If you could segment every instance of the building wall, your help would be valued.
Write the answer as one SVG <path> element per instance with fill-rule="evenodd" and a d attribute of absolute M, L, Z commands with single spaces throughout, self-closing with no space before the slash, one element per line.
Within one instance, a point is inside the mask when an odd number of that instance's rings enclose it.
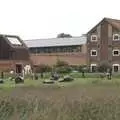
<path fill-rule="evenodd" d="M 81 51 L 82 52 L 66 52 L 62 53 L 64 52 L 60 53 L 48 53 L 32 54 L 31 52 L 30 58 L 32 62 L 33 65 L 45 64 L 50 65 L 51 65 L 51 66 L 56 64 L 57 60 L 59 60 L 66 61 L 68 64 L 73 65 L 83 65 L 85 64 L 86 66 L 87 62 L 87 51 L 86 44 L 84 44 L 83 46 L 82 44 Z"/>
<path fill-rule="evenodd" d="M 0 60 L 29 60 L 29 54 L 28 49 L 25 45 L 21 39 L 22 45 L 21 46 L 13 45 L 7 40 L 5 36 L 1 35 L 0 38 Z"/>
<path fill-rule="evenodd" d="M 24 66 L 24 65 L 29 64 L 30 64 L 30 58 L 28 49 L 25 45 L 22 40 L 20 40 L 22 44 L 21 46 L 14 45 L 7 40 L 6 36 L 9 36 L 7 35 L 0 35 L 0 71 L 2 71 L 15 70 L 16 68 L 16 64 L 20 64 Z M 14 36 L 12 37 L 16 37 L 18 36 Z"/>
<path fill-rule="evenodd" d="M 10 59 L 10 52 L 11 50 L 9 44 L 7 44 L 7 43 L 1 35 L 0 38 L 0 60 L 3 59 L 1 60 L 5 59 L 4 60 Z"/>
<path fill-rule="evenodd" d="M 107 25 L 109 24 L 105 21 L 106 22 L 104 22 L 101 24 L 100 24 L 94 28 L 94 30 L 89 33 L 88 36 L 87 40 L 88 42 L 87 41 L 88 57 L 88 65 L 92 64 L 93 63 L 98 64 L 104 61 L 108 61 L 111 57 L 112 52 L 111 51 L 108 46 L 109 46 L 111 40 L 109 39 L 108 35 L 110 36 L 111 34 L 109 33 L 110 29 L 110 26 Z M 97 50 L 97 56 L 91 56 L 90 52 L 92 49 L 95 50 Z M 92 42 L 91 39 L 91 35 L 97 35 L 97 40 L 96 42 Z M 109 31 L 108 28 L 108 27 L 109 27 Z"/>
<path fill-rule="evenodd" d="M 63 54 L 59 53 L 57 54 L 53 53 L 51 54 L 44 54 L 40 55 L 42 54 L 37 55 L 31 54 L 31 60 L 34 66 L 35 65 L 44 64 L 51 65 L 55 65 L 58 59 L 59 60 L 66 61 L 68 64 L 73 65 L 82 65 L 87 64 L 86 57 L 87 57 L 86 54 L 71 53 L 65 53 Z"/>
<path fill-rule="evenodd" d="M 120 55 L 118 56 L 113 56 L 113 50 L 115 49 L 119 49 L 120 51 L 120 40 L 114 41 L 113 38 L 113 34 L 117 33 L 118 34 L 120 35 L 120 33 L 118 29 L 117 29 L 106 21 L 103 21 L 100 23 L 88 33 L 87 38 L 87 52 L 88 50 L 87 58 L 87 62 L 89 66 L 92 64 L 97 64 L 97 66 L 101 63 L 105 61 L 109 63 L 112 67 L 114 63 L 115 64 L 119 64 L 120 66 Z M 93 35 L 93 34 L 97 35 L 98 39 L 96 42 L 91 42 L 91 35 Z M 91 56 L 90 52 L 91 50 L 92 49 L 98 50 L 97 51 L 97 56 Z M 119 69 L 120 71 L 120 68 Z"/>
<path fill-rule="evenodd" d="M 91 63 L 92 64 L 96 64 L 100 58 L 100 51 L 99 52 L 98 49 L 100 50 L 100 35 L 101 37 L 100 32 L 101 34 L 101 30 L 100 26 L 97 26 L 97 27 L 88 34 L 87 35 L 87 63 L 89 67 Z M 91 39 L 91 35 L 97 35 L 98 37 L 98 30 L 97 32 L 98 28 L 97 30 L 98 27 L 100 28 L 99 33 L 98 41 L 96 42 L 92 42 Z M 92 57 L 91 56 L 91 50 L 97 50 L 98 52 L 99 55 Z M 99 47 L 98 47 L 98 46 L 99 46 Z"/>
<path fill-rule="evenodd" d="M 24 67 L 26 65 L 30 64 L 30 61 L 18 60 L 0 60 L 0 71 L 7 71 L 14 70 L 15 72 L 16 68 L 16 64 L 20 64 Z"/>
<path fill-rule="evenodd" d="M 100 42 L 101 40 L 100 49 L 100 61 L 108 61 L 108 40 L 109 42 L 108 37 L 108 22 L 103 22 L 103 24 L 101 24 L 101 35 Z"/>

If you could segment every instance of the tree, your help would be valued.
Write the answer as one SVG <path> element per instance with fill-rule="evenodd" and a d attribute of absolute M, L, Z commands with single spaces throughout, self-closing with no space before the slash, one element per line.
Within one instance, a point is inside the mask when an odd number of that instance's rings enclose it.
<path fill-rule="evenodd" d="M 57 35 L 57 38 L 69 38 L 73 37 L 69 34 L 61 33 Z"/>

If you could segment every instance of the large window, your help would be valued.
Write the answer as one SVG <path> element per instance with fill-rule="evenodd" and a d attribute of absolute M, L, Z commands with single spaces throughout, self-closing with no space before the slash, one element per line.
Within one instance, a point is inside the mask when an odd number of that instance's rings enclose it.
<path fill-rule="evenodd" d="M 114 41 L 119 40 L 120 40 L 120 35 L 118 34 L 113 34 L 113 39 Z"/>
<path fill-rule="evenodd" d="M 97 35 L 91 35 L 91 41 L 95 42 L 94 41 L 96 42 L 97 40 Z"/>
<path fill-rule="evenodd" d="M 97 50 L 91 50 L 91 56 L 97 56 Z"/>
<path fill-rule="evenodd" d="M 114 49 L 113 52 L 113 56 L 119 56 L 120 52 L 119 49 Z"/>

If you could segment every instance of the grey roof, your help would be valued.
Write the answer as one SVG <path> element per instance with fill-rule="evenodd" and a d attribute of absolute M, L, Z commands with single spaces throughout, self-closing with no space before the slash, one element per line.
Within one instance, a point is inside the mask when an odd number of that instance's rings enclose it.
<path fill-rule="evenodd" d="M 28 48 L 29 46 L 29 48 L 36 47 L 45 47 L 60 46 L 66 46 L 77 45 L 81 45 L 86 43 L 86 36 L 80 36 L 82 37 L 78 37 L 66 38 L 56 38 L 44 39 L 40 39 L 26 40 L 24 41 Z"/>

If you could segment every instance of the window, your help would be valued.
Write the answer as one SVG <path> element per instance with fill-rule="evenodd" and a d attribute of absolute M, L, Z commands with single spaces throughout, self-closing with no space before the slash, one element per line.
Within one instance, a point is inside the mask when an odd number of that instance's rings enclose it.
<path fill-rule="evenodd" d="M 18 38 L 16 37 L 7 37 L 7 38 L 11 44 L 16 45 L 22 45 L 22 44 Z"/>
<path fill-rule="evenodd" d="M 96 64 L 91 64 L 91 68 L 90 66 L 91 72 L 96 72 L 97 66 Z"/>
<path fill-rule="evenodd" d="M 91 41 L 97 41 L 97 35 L 91 35 Z"/>
<path fill-rule="evenodd" d="M 91 50 L 91 56 L 97 56 L 97 50 Z"/>
<path fill-rule="evenodd" d="M 120 35 L 118 34 L 113 34 L 113 40 L 116 40 L 114 41 L 119 40 L 120 40 Z"/>
<path fill-rule="evenodd" d="M 82 46 L 78 46 L 80 47 L 77 47 L 77 52 L 82 52 Z"/>
<path fill-rule="evenodd" d="M 119 50 L 117 49 L 115 50 L 113 50 L 113 56 L 119 56 Z"/>
<path fill-rule="evenodd" d="M 113 72 L 118 72 L 119 70 L 119 64 L 113 64 Z"/>

